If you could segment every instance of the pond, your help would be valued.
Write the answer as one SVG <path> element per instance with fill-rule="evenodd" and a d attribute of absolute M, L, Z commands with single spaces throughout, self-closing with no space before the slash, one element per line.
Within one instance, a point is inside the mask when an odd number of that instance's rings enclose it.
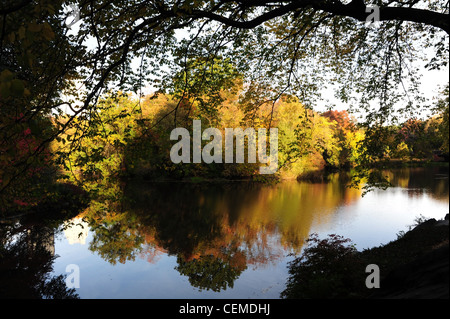
<path fill-rule="evenodd" d="M 333 233 L 350 238 L 358 250 L 380 245 L 396 239 L 399 232 L 407 230 L 419 218 L 431 218 L 442 219 L 449 211 L 448 167 L 407 168 L 385 171 L 394 186 L 385 190 L 377 189 L 363 196 L 361 190 L 345 187 L 349 177 L 343 173 L 332 175 L 328 183 L 315 183 L 286 181 L 271 186 L 246 182 L 212 183 L 140 182 L 127 183 L 118 193 L 121 200 L 94 201 L 89 208 L 71 220 L 55 225 L 14 225 L 13 230 L 3 226 L 1 234 L 3 244 L 18 267 L 25 267 L 19 284 L 14 276 L 2 275 L 3 294 L 9 294 L 7 290 L 52 281 L 59 290 L 64 281 L 62 276 L 73 275 L 75 268 L 79 279 L 75 293 L 80 298 L 144 298 L 148 299 L 225 298 L 279 298 L 288 278 L 288 262 L 301 253 L 305 241 L 311 233 L 317 233 L 321 238 Z M 7 278 L 17 281 L 8 284 Z"/>

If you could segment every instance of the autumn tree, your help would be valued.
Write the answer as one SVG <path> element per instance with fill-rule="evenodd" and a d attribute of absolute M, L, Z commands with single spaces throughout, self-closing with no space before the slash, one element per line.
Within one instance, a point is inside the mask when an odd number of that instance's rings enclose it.
<path fill-rule="evenodd" d="M 420 79 L 416 60 L 424 60 L 428 69 L 445 68 L 448 62 L 448 2 L 440 0 L 376 1 L 375 8 L 362 0 L 342 1 L 329 0 L 321 1 L 306 0 L 266 1 L 221 1 L 81 0 L 7 0 L 0 5 L 0 60 L 0 94 L 1 114 L 0 137 L 3 154 L 17 135 L 23 132 L 19 123 L 32 121 L 38 117 L 63 112 L 63 107 L 70 111 L 65 122 L 57 122 L 53 131 L 42 132 L 42 139 L 30 156 L 34 156 L 43 151 L 49 143 L 71 128 L 81 131 L 90 126 L 85 124 L 97 120 L 90 115 L 96 112 L 99 97 L 109 89 L 138 92 L 146 83 L 162 90 L 182 62 L 194 58 L 210 61 L 217 57 L 231 60 L 237 67 L 254 108 L 277 99 L 285 93 L 297 96 L 307 107 L 312 107 L 324 87 L 332 86 L 340 99 L 353 104 L 355 109 L 368 111 L 368 125 L 383 123 L 396 118 L 394 108 L 410 113 L 427 104 L 419 89 Z M 2 192 L 24 172 L 28 160 L 22 160 L 20 165 L 10 165 L 2 169 Z M 71 9 L 79 21 L 76 27 L 66 23 Z M 375 9 L 379 14 L 377 24 L 365 22 Z M 423 48 L 429 48 L 433 54 L 431 60 L 423 55 Z"/>
<path fill-rule="evenodd" d="M 436 106 L 436 110 L 441 118 L 441 121 L 439 125 L 439 134 L 442 141 L 441 149 L 448 157 L 449 151 L 449 88 L 448 84 L 442 92 L 442 97 L 438 101 Z"/>
<path fill-rule="evenodd" d="M 63 126 L 59 124 L 55 127 L 51 120 L 51 115 L 61 113 L 64 102 L 61 96 L 65 93 L 69 94 L 74 87 L 72 80 L 79 78 L 79 60 L 75 56 L 84 52 L 80 45 L 73 38 L 69 39 L 66 28 L 61 28 L 61 13 L 63 1 L 2 1 L 0 9 L 0 86 L 0 205 L 7 210 L 13 199 L 30 204 L 42 198 L 47 184 L 52 182 L 52 177 L 44 174 L 47 169 L 52 169 L 49 144 L 64 131 Z"/>
<path fill-rule="evenodd" d="M 345 110 L 340 111 L 334 110 L 323 112 L 322 116 L 327 118 L 331 121 L 335 123 L 335 128 L 334 133 L 338 140 L 341 151 L 339 154 L 339 165 L 343 167 L 347 167 L 351 166 L 354 161 L 356 148 L 355 141 L 359 139 L 361 135 L 357 126 L 356 119 L 352 118 L 349 113 Z"/>

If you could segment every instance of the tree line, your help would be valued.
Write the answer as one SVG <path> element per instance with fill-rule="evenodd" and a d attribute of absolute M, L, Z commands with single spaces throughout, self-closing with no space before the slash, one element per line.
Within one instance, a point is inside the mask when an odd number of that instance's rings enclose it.
<path fill-rule="evenodd" d="M 326 135 L 337 137 L 329 132 L 333 126 L 311 111 L 321 95 L 321 88 L 334 84 L 339 99 L 369 113 L 363 130 L 366 153 L 359 162 L 365 165 L 383 154 L 380 136 L 387 134 L 383 128 L 399 114 L 415 114 L 431 104 L 419 89 L 421 79 L 417 61 L 423 61 L 427 70 L 445 69 L 448 65 L 448 2 L 440 0 L 430 1 L 376 1 L 380 11 L 380 22 L 377 27 L 366 24 L 367 6 L 364 1 L 267 1 L 113 0 L 92 1 L 78 0 L 7 0 L 0 4 L 0 197 L 1 207 L 39 201 L 40 193 L 52 194 L 55 174 L 67 159 L 63 153 L 53 149 L 52 143 L 64 143 L 73 153 L 85 145 L 101 121 L 109 92 L 132 92 L 139 95 L 145 84 L 151 84 L 162 94 L 167 94 L 174 104 L 160 124 L 171 117 L 175 125 L 181 114 L 192 116 L 192 104 L 203 118 L 218 121 L 223 101 L 222 88 L 235 88 L 236 77 L 242 81 L 243 99 L 239 102 L 243 108 L 245 120 L 252 119 L 271 125 L 278 119 L 280 127 L 291 120 L 281 115 L 276 120 L 275 105 L 293 97 L 298 100 L 291 105 L 297 116 L 294 121 L 303 121 L 305 129 L 292 132 L 286 129 L 282 140 L 282 164 L 285 172 L 302 173 L 307 164 L 297 164 L 301 152 L 308 151 L 313 158 L 308 165 L 340 166 L 351 152 L 342 135 L 338 144 L 318 133 L 316 127 L 322 127 Z M 399 148 L 414 157 L 421 152 L 415 135 Z M 216 172 L 206 174 L 219 175 L 219 171 L 237 175 L 249 175 L 242 166 L 236 173 L 225 167 L 215 167 Z M 389 152 L 394 156 L 398 145 L 390 145 Z M 424 47 L 432 52 L 431 58 L 423 54 Z M 76 18 L 77 24 L 67 23 L 69 17 Z M 311 148 L 306 147 L 311 140 L 318 144 Z M 102 154 L 98 147 L 93 157 Z M 271 112 L 260 115 L 267 107 Z M 148 125 L 148 120 L 144 118 L 141 124 Z M 180 30 L 187 36 L 180 39 Z M 110 144 L 105 150 L 112 153 Z M 204 174 L 186 172 L 195 176 Z"/>

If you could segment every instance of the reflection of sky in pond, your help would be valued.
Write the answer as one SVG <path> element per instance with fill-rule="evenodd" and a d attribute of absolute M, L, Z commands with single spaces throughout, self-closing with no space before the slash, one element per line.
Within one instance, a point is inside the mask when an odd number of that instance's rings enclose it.
<path fill-rule="evenodd" d="M 285 255 L 280 258 L 284 261 L 255 267 L 251 266 L 245 271 L 240 276 L 234 283 L 233 288 L 218 292 L 202 290 L 193 287 L 186 276 L 181 276 L 175 269 L 177 265 L 177 256 L 161 255 L 155 262 L 150 263 L 144 258 L 138 258 L 133 262 L 119 263 L 112 265 L 102 259 L 87 249 L 88 244 L 69 244 L 67 239 L 61 234 L 55 241 L 56 253 L 61 255 L 56 259 L 53 271 L 57 274 L 65 273 L 65 267 L 69 264 L 77 264 L 80 268 L 80 287 L 77 291 L 81 298 L 130 298 L 134 299 L 147 298 L 160 298 L 164 299 L 179 298 L 279 298 L 279 293 L 284 289 L 285 279 L 288 274 L 285 262 L 293 258 Z M 85 242 L 89 243 L 92 235 L 88 235 Z"/>
<path fill-rule="evenodd" d="M 358 249 L 360 250 L 386 243 L 397 238 L 397 233 L 401 231 L 407 231 L 410 226 L 415 224 L 415 219 L 423 216 L 427 218 L 443 219 L 445 215 L 449 212 L 448 201 L 438 201 L 425 192 L 411 196 L 410 192 L 405 189 L 397 188 L 391 188 L 387 190 L 376 190 L 366 195 L 365 197 L 351 205 L 338 207 L 333 217 L 333 221 L 329 223 L 318 225 L 317 232 L 323 236 L 332 232 L 352 239 Z"/>
<path fill-rule="evenodd" d="M 238 186 L 222 191 L 202 191 L 199 199 L 190 199 L 203 210 L 210 209 L 218 220 L 200 226 L 211 226 L 219 237 L 200 236 L 202 240 L 188 247 L 195 250 L 186 255 L 177 250 L 184 249 L 178 239 L 170 239 L 156 227 L 148 240 L 140 246 L 144 250 L 136 252 L 134 259 L 113 265 L 101 258 L 97 251 L 90 250 L 94 235 L 79 219 L 74 224 L 82 224 L 59 234 L 55 241 L 56 259 L 54 265 L 54 274 L 64 274 L 67 264 L 77 264 L 80 268 L 80 287 L 77 291 L 81 298 L 278 298 L 285 285 L 288 274 L 287 263 L 294 258 L 287 255 L 294 251 L 299 252 L 302 246 L 301 240 L 310 233 L 317 232 L 322 237 L 334 233 L 351 239 L 359 250 L 383 244 L 395 239 L 399 231 L 406 231 L 419 216 L 441 219 L 448 213 L 448 179 L 440 179 L 438 183 L 423 174 L 427 182 L 433 181 L 433 187 L 421 186 L 408 174 L 401 172 L 400 177 L 396 177 L 395 184 L 403 187 L 393 187 L 386 190 L 375 190 L 362 197 L 359 190 L 341 188 L 334 182 L 327 184 L 310 184 L 291 182 L 249 190 L 240 197 Z M 196 288 L 189 277 L 180 273 L 180 259 L 188 262 L 187 272 L 197 259 L 201 260 L 210 255 L 230 258 L 230 264 L 244 262 L 234 280 L 229 281 L 227 287 L 218 291 Z M 142 207 L 144 213 L 149 212 L 147 216 L 137 209 L 137 216 L 151 217 L 161 226 L 167 226 L 160 216 L 152 213 L 153 204 Z M 222 246 L 237 238 L 237 246 L 222 255 Z M 192 209 L 189 203 L 184 203 L 185 209 Z M 225 226 L 217 231 L 217 224 Z M 195 197 L 196 192 L 188 193 Z M 161 246 L 170 245 L 170 249 Z"/>

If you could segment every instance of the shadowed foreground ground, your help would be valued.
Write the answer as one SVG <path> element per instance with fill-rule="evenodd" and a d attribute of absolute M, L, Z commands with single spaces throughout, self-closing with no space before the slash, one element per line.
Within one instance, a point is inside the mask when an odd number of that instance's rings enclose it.
<path fill-rule="evenodd" d="M 369 298 L 410 299 L 449 299 L 449 224 L 448 213 L 444 220 L 431 219 L 417 226 L 398 239 L 384 246 L 373 248 L 361 253 L 371 260 L 377 260 L 379 266 L 387 275 L 381 278 L 380 287 Z"/>

